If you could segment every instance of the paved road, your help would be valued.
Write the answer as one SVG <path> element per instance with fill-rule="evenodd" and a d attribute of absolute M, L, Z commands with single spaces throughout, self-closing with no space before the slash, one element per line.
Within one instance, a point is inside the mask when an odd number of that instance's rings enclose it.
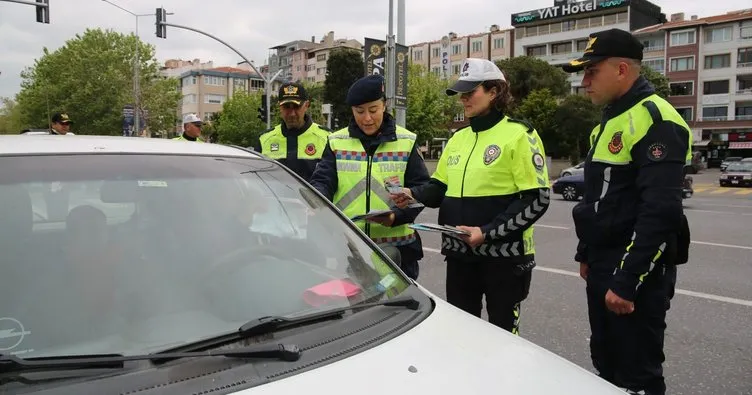
<path fill-rule="evenodd" d="M 692 232 L 691 261 L 680 268 L 677 294 L 668 313 L 665 370 L 670 394 L 680 395 L 711 394 L 752 394 L 752 263 L 752 201 L 739 196 L 697 195 L 685 202 Z M 523 305 L 521 325 L 522 336 L 592 371 L 588 348 L 589 327 L 587 322 L 584 283 L 578 276 L 578 268 L 572 261 L 576 241 L 570 215 L 573 204 L 556 198 L 536 231 L 537 269 L 534 274 L 531 295 Z M 426 256 L 422 262 L 419 282 L 444 299 L 445 262 L 439 253 L 440 239 L 434 234 L 422 233 Z M 437 222 L 437 210 L 426 209 L 417 221 Z"/>

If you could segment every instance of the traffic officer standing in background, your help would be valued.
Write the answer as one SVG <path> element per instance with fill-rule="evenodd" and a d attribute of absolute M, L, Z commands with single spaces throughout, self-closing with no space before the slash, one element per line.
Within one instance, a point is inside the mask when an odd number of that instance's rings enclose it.
<path fill-rule="evenodd" d="M 585 186 L 584 199 L 572 210 L 579 242 L 575 259 L 580 265 L 580 272 L 586 283 L 591 335 L 590 344 L 592 360 L 601 377 L 635 394 L 662 395 L 666 392 L 662 367 L 666 311 L 669 307 L 676 281 L 676 265 L 687 262 L 689 230 L 682 206 L 683 167 L 691 159 L 692 135 L 686 122 L 668 102 L 657 95 L 648 81 L 640 75 L 643 45 L 628 32 L 616 28 L 592 34 L 583 57 L 563 66 L 566 72 L 584 71 L 582 85 L 595 105 L 605 105 L 601 123 L 590 133 L 591 148 L 584 164 Z"/>
<path fill-rule="evenodd" d="M 50 134 L 55 135 L 74 135 L 74 133 L 70 132 L 70 127 L 73 122 L 69 118 L 68 114 L 64 113 L 56 113 L 51 117 Z"/>
<path fill-rule="evenodd" d="M 392 213 L 366 221 L 356 221 L 357 225 L 377 244 L 396 247 L 400 251 L 402 271 L 413 279 L 417 279 L 419 272 L 418 262 L 423 256 L 422 244 L 419 235 L 409 226 L 422 210 L 423 206 L 399 208 L 391 206 L 390 196 L 385 187 L 385 180 L 399 180 L 400 185 L 409 187 L 423 184 L 429 180 L 429 175 L 415 143 L 417 135 L 397 125 L 393 116 L 387 112 L 384 93 L 384 79 L 377 74 L 358 79 L 349 89 L 346 101 L 352 108 L 353 118 L 347 127 L 329 135 L 322 159 L 312 177 L 311 184 L 350 218 L 376 210 L 392 209 Z"/>
<path fill-rule="evenodd" d="M 311 116 L 307 113 L 310 103 L 307 93 L 302 84 L 296 83 L 285 83 L 280 87 L 278 95 L 280 111 L 282 120 L 281 124 L 271 129 L 260 136 L 260 149 L 256 150 L 270 158 L 276 160 L 302 177 L 305 181 L 309 181 L 322 155 L 327 142 L 327 137 L 330 131 L 325 127 L 312 122 Z"/>
<path fill-rule="evenodd" d="M 536 130 L 527 123 L 509 118 L 505 113 L 512 98 L 505 76 L 492 61 L 470 58 L 463 62 L 459 80 L 447 91 L 448 95 L 460 94 L 466 117 L 470 119 L 470 126 L 459 130 L 449 139 L 429 184 L 404 189 L 405 195 L 392 195 L 400 208 L 408 202 L 407 195 L 430 207 L 439 207 L 439 224 L 455 226 L 470 233 L 461 237 L 442 235 L 442 251 L 447 261 L 446 293 L 448 302 L 480 318 L 484 293 L 490 322 L 515 334 L 519 334 L 520 302 L 528 296 L 534 259 L 533 225 L 548 209 L 550 194 L 544 147 Z"/>
<path fill-rule="evenodd" d="M 179 136 L 172 139 L 175 140 L 190 141 L 199 142 L 204 142 L 200 139 L 201 133 L 201 128 L 203 123 L 199 117 L 195 114 L 188 114 L 184 117 L 183 122 L 184 132 Z"/>

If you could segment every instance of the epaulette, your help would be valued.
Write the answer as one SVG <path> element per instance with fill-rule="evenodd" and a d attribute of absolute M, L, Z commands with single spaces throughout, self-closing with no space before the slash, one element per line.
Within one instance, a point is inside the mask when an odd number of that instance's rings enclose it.
<path fill-rule="evenodd" d="M 323 130 L 328 132 L 332 132 L 332 129 L 331 129 L 325 125 L 317 124 L 319 128 Z"/>
<path fill-rule="evenodd" d="M 535 129 L 528 121 L 507 117 L 508 121 L 521 124 L 527 127 L 527 132 L 528 134 L 532 133 Z"/>
<path fill-rule="evenodd" d="M 268 128 L 261 132 L 263 133 L 260 134 L 264 134 L 273 130 L 277 127 L 275 126 Z"/>

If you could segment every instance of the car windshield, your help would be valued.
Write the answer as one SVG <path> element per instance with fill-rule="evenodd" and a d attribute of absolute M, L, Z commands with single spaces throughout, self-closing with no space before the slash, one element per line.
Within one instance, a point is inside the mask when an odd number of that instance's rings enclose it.
<path fill-rule="evenodd" d="M 0 202 L 0 354 L 15 354 L 23 357 L 105 353 L 138 354 L 160 350 L 234 331 L 251 319 L 274 315 L 296 315 L 374 301 L 401 293 L 410 283 L 392 268 L 368 243 L 315 193 L 273 162 L 251 158 L 148 155 L 68 155 L 48 156 L 0 157 Z"/>
<path fill-rule="evenodd" d="M 727 169 L 727 172 L 752 172 L 752 162 L 737 162 L 729 164 L 729 165 Z"/>

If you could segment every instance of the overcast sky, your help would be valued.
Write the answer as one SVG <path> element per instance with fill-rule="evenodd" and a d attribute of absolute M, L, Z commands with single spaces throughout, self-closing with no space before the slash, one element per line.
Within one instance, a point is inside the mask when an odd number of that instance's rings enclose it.
<path fill-rule="evenodd" d="M 229 43 L 258 65 L 264 64 L 269 52 L 269 47 L 298 39 L 310 40 L 313 35 L 318 42 L 328 31 L 335 31 L 335 38 L 354 38 L 362 43 L 364 37 L 384 38 L 388 29 L 388 0 L 288 0 L 284 1 L 198 0 L 112 0 L 117 4 L 137 14 L 152 14 L 158 4 L 174 14 L 168 17 L 169 22 L 192 27 L 214 34 Z M 34 7 L 0 0 L 0 96 L 14 96 L 20 89 L 20 72 L 26 66 L 33 65 L 34 59 L 41 55 L 43 47 L 58 48 L 68 39 L 88 28 L 109 28 L 122 33 L 135 31 L 136 18 L 100 0 L 50 0 L 50 25 L 35 23 Z M 491 0 L 406 0 L 406 44 L 435 40 L 450 31 L 463 35 L 486 31 L 494 23 L 503 28 L 510 27 L 511 14 L 554 5 L 552 0 L 507 1 Z M 154 16 L 139 17 L 139 32 L 141 39 L 155 46 L 159 62 L 172 58 L 212 60 L 216 66 L 233 65 L 242 60 L 233 52 L 210 38 L 189 31 L 168 27 L 168 39 L 158 39 L 155 35 Z M 697 1 L 691 3 L 685 0 L 654 0 L 667 16 L 676 12 L 685 12 L 687 18 L 691 15 L 708 16 L 749 7 L 749 0 Z"/>

